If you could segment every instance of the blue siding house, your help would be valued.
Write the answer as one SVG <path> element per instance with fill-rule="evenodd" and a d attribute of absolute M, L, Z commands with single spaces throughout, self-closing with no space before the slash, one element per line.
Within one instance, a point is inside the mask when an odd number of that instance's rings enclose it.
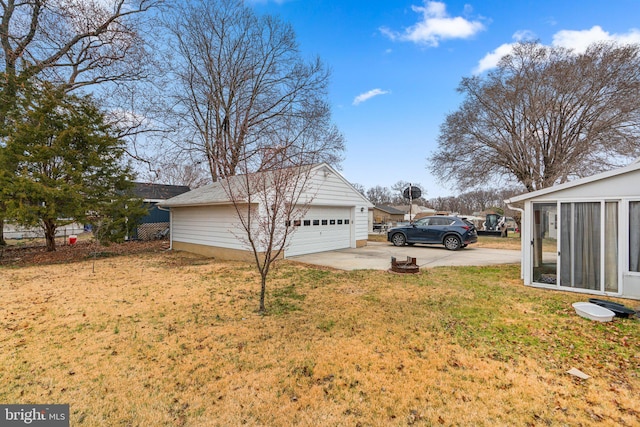
<path fill-rule="evenodd" d="M 190 191 L 189 186 L 183 186 L 159 184 L 150 183 L 134 182 L 134 187 L 133 192 L 135 196 L 141 198 L 149 213 L 141 219 L 137 228 L 136 235 L 132 237 L 142 240 L 151 240 L 162 234 L 169 229 L 170 219 L 169 211 L 160 209 L 157 205 L 160 203 L 173 197 Z"/>

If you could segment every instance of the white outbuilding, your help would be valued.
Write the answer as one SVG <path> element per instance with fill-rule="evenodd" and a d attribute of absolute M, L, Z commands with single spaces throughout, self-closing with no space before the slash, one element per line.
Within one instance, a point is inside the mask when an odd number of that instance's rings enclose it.
<path fill-rule="evenodd" d="M 374 205 L 353 187 L 344 177 L 326 163 L 311 166 L 308 178 L 301 195 L 297 200 L 305 201 L 302 217 L 293 219 L 286 225 L 294 229 L 284 250 L 284 257 L 348 248 L 366 246 L 368 235 L 368 212 Z M 170 210 L 170 228 L 171 248 L 223 259 L 251 260 L 253 256 L 244 236 L 239 216 L 227 189 L 229 184 L 217 182 L 185 193 L 161 203 L 162 208 Z M 256 197 L 252 202 L 255 206 L 255 213 L 265 212 L 264 198 Z M 244 180 L 244 175 L 226 178 L 230 180 Z"/>
<path fill-rule="evenodd" d="M 523 207 L 522 228 L 522 275 L 525 285 L 617 297 L 640 299 L 640 163 L 636 162 L 625 167 L 511 198 L 506 201 L 509 205 Z"/>

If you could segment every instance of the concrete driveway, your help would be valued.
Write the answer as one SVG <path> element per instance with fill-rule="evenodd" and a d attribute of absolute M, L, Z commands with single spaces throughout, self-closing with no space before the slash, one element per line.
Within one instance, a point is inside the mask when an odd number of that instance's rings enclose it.
<path fill-rule="evenodd" d="M 472 244 L 466 248 L 451 252 L 440 245 L 421 245 L 397 247 L 387 242 L 368 242 L 367 247 L 345 249 L 290 257 L 288 259 L 310 264 L 330 267 L 343 270 L 371 269 L 378 270 L 386 270 L 390 268 L 391 258 L 395 256 L 397 260 L 406 260 L 407 256 L 416 258 L 416 261 L 420 268 L 426 268 L 440 266 L 471 266 L 521 263 L 521 251 L 512 250 L 481 248 L 474 248 Z"/>

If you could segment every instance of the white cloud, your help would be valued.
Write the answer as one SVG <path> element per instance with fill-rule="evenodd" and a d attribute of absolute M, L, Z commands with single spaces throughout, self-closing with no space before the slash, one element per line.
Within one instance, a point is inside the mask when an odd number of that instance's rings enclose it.
<path fill-rule="evenodd" d="M 640 30 L 632 28 L 629 32 L 621 34 L 611 34 L 605 31 L 599 26 L 595 26 L 588 30 L 575 31 L 571 30 L 563 30 L 556 33 L 553 37 L 552 45 L 572 49 L 579 53 L 584 52 L 589 45 L 595 42 L 608 41 L 623 44 L 640 43 Z"/>
<path fill-rule="evenodd" d="M 391 93 L 389 92 L 391 91 L 382 90 L 378 88 L 376 88 L 355 97 L 352 104 L 355 105 L 359 105 L 359 104 L 368 100 L 376 96 L 382 95 Z"/>
<path fill-rule="evenodd" d="M 531 31 L 527 30 L 520 30 L 513 34 L 512 38 L 517 42 L 531 40 L 535 40 L 537 37 L 535 33 Z"/>
<path fill-rule="evenodd" d="M 595 42 L 609 41 L 623 44 L 640 43 L 640 30 L 632 28 L 629 32 L 621 34 L 611 34 L 605 31 L 599 26 L 595 26 L 588 30 L 575 31 L 571 30 L 561 30 L 554 34 L 552 40 L 552 46 L 571 49 L 578 53 L 584 52 L 589 45 Z M 511 53 L 515 43 L 508 43 L 500 46 L 483 57 L 473 71 L 474 74 L 478 74 L 496 67 L 500 59 L 504 56 Z M 512 36 L 516 42 L 528 40 L 535 40 L 536 35 L 528 31 L 519 31 Z"/>
<path fill-rule="evenodd" d="M 514 44 L 510 43 L 508 44 L 504 44 L 500 46 L 493 51 L 487 54 L 481 59 L 476 67 L 473 71 L 473 74 L 479 74 L 485 71 L 496 67 L 499 61 L 502 57 L 507 55 L 511 53 L 513 49 Z"/>
<path fill-rule="evenodd" d="M 150 124 L 150 122 L 146 117 L 142 115 L 129 110 L 119 109 L 119 108 L 108 111 L 106 114 L 107 121 L 115 126 L 120 129 L 136 128 L 143 127 Z"/>
<path fill-rule="evenodd" d="M 486 28 L 480 21 L 471 21 L 461 17 L 450 17 L 446 11 L 446 4 L 441 2 L 424 0 L 424 6 L 411 6 L 414 12 L 422 14 L 422 20 L 402 32 L 393 31 L 385 27 L 380 28 L 381 32 L 392 40 L 407 41 L 435 47 L 438 46 L 440 41 L 447 39 L 465 39 L 473 36 Z M 467 13 L 469 9 L 465 7 Z"/>
<path fill-rule="evenodd" d="M 473 74 L 479 74 L 485 71 L 496 67 L 501 58 L 511 53 L 516 42 L 520 42 L 530 40 L 535 40 L 536 36 L 533 32 L 526 30 L 521 30 L 513 34 L 512 38 L 515 42 L 503 44 L 487 54 L 481 59 L 476 67 L 473 71 Z"/>

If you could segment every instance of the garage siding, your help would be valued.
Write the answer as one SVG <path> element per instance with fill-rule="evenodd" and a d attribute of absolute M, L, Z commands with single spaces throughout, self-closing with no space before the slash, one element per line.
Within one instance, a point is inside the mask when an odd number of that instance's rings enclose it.
<path fill-rule="evenodd" d="M 363 211 L 361 213 L 361 207 L 356 207 L 355 218 L 355 240 L 360 241 L 364 240 L 365 242 L 368 238 L 369 229 L 368 218 L 368 208 L 365 206 Z"/>
<path fill-rule="evenodd" d="M 368 234 L 368 209 L 373 205 L 359 193 L 338 173 L 327 165 L 321 165 L 312 171 L 312 176 L 306 184 L 306 190 L 300 197 L 300 204 L 309 204 L 309 209 L 299 226 L 291 225 L 296 228 L 285 250 L 285 256 L 291 256 L 366 245 Z M 224 194 L 220 194 L 215 184 L 198 189 L 167 201 L 167 206 L 171 208 L 171 234 L 173 242 L 180 243 L 230 249 L 244 251 L 248 249 L 238 237 L 243 232 L 239 227 L 237 215 L 233 207 L 225 204 Z M 208 204 L 197 206 L 189 205 L 189 203 Z M 309 225 L 304 225 L 304 220 L 309 221 Z"/>
<path fill-rule="evenodd" d="M 237 228 L 236 212 L 231 206 L 208 206 L 206 207 L 184 207 L 172 209 L 172 228 L 171 232 L 173 241 L 188 243 L 221 247 L 241 250 L 246 249 L 238 240 L 237 235 L 241 232 Z"/>
<path fill-rule="evenodd" d="M 311 181 L 311 191 L 309 192 L 313 194 L 311 204 L 314 208 L 319 206 L 348 207 L 352 213 L 352 221 L 355 225 L 351 230 L 351 247 L 355 247 L 355 241 L 366 241 L 368 237 L 368 209 L 373 206 L 367 199 L 362 196 L 341 177 L 332 173 L 325 177 L 321 169 L 315 175 Z"/>
<path fill-rule="evenodd" d="M 323 177 L 321 172 L 318 172 L 314 180 L 314 185 L 317 189 L 317 192 L 312 202 L 315 205 L 326 205 L 339 206 L 337 205 L 353 206 L 358 200 L 354 196 L 354 190 L 349 186 L 339 177 L 334 174 L 330 174 L 326 177 Z M 362 200 L 363 207 L 366 201 Z"/>

